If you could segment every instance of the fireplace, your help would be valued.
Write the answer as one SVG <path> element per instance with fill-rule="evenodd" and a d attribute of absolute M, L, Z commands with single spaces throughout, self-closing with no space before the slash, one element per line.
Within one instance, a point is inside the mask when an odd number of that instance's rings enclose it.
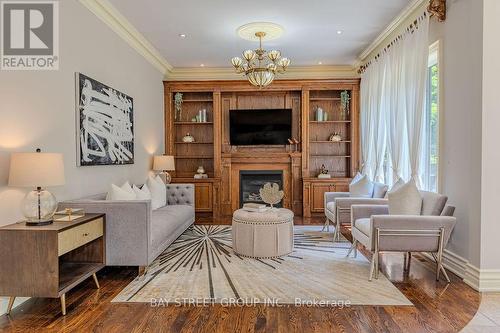
<path fill-rule="evenodd" d="M 283 171 L 279 170 L 240 170 L 240 194 L 240 209 L 244 203 L 264 203 L 260 197 L 259 190 L 267 183 L 277 183 L 280 189 L 283 189 Z M 282 201 L 279 204 L 273 205 L 277 207 L 282 207 Z"/>

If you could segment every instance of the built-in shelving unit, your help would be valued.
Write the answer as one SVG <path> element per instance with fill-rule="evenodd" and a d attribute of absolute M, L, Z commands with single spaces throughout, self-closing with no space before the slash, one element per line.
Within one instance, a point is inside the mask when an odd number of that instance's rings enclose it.
<path fill-rule="evenodd" d="M 344 111 L 340 95 L 343 90 L 337 89 L 333 90 L 309 90 L 309 156 L 310 162 L 309 173 L 308 177 L 316 177 L 320 172 L 321 167 L 323 164 L 333 177 L 347 178 L 351 176 L 351 139 L 352 135 L 351 126 L 352 121 L 350 107 Z M 330 136 L 334 133 L 340 133 L 342 140 L 337 142 L 329 141 Z M 323 110 L 327 120 L 318 119 L 318 108 Z M 346 90 L 351 97 L 352 91 Z"/>

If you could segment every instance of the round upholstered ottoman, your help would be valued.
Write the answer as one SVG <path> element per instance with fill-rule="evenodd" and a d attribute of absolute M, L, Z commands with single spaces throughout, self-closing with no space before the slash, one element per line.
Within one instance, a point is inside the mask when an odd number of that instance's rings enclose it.
<path fill-rule="evenodd" d="M 232 224 L 232 235 L 233 249 L 237 254 L 248 257 L 259 258 L 272 258 L 287 255 L 293 251 L 293 212 L 287 209 L 280 208 L 280 209 L 275 208 L 265 212 L 250 212 L 240 209 L 233 213 Z"/>

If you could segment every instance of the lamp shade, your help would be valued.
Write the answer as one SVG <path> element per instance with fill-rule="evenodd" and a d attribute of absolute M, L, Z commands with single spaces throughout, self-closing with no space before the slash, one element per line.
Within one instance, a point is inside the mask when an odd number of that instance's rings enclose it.
<path fill-rule="evenodd" d="M 22 187 L 36 187 L 59 186 L 65 184 L 64 170 L 63 155 L 56 153 L 45 153 L 37 152 L 35 153 L 14 153 L 11 155 L 9 179 L 9 186 Z"/>
<path fill-rule="evenodd" d="M 171 171 L 175 170 L 174 156 L 161 155 L 158 155 L 154 156 L 153 166 L 153 170 L 158 171 L 162 171 L 166 170 L 167 171 Z"/>

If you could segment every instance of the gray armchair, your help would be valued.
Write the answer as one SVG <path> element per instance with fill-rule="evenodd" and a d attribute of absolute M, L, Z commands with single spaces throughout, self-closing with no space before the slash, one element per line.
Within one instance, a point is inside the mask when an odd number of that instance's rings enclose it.
<path fill-rule="evenodd" d="M 423 201 L 421 215 L 389 215 L 388 205 L 353 205 L 351 212 L 353 244 L 347 256 L 353 251 L 356 257 L 358 243 L 362 244 L 365 248 L 373 253 L 369 278 L 370 282 L 373 277 L 378 278 L 379 266 L 379 253 L 388 251 L 405 253 L 407 265 L 404 270 L 408 270 L 412 252 L 430 252 L 436 261 L 436 277 L 438 281 L 441 271 L 449 283 L 449 278 L 442 264 L 444 250 L 456 223 L 456 219 L 453 215 L 455 207 L 445 206 L 448 197 L 434 193 L 421 191 Z"/>
<path fill-rule="evenodd" d="M 333 242 L 340 240 L 340 226 L 343 224 L 351 224 L 351 205 L 357 204 L 386 205 L 388 201 L 385 197 L 388 190 L 387 185 L 379 183 L 374 183 L 374 189 L 371 197 L 350 197 L 350 192 L 326 192 L 324 196 L 324 201 L 325 213 L 326 219 L 322 231 L 326 230 L 328 233 L 330 221 L 335 228 Z"/>

